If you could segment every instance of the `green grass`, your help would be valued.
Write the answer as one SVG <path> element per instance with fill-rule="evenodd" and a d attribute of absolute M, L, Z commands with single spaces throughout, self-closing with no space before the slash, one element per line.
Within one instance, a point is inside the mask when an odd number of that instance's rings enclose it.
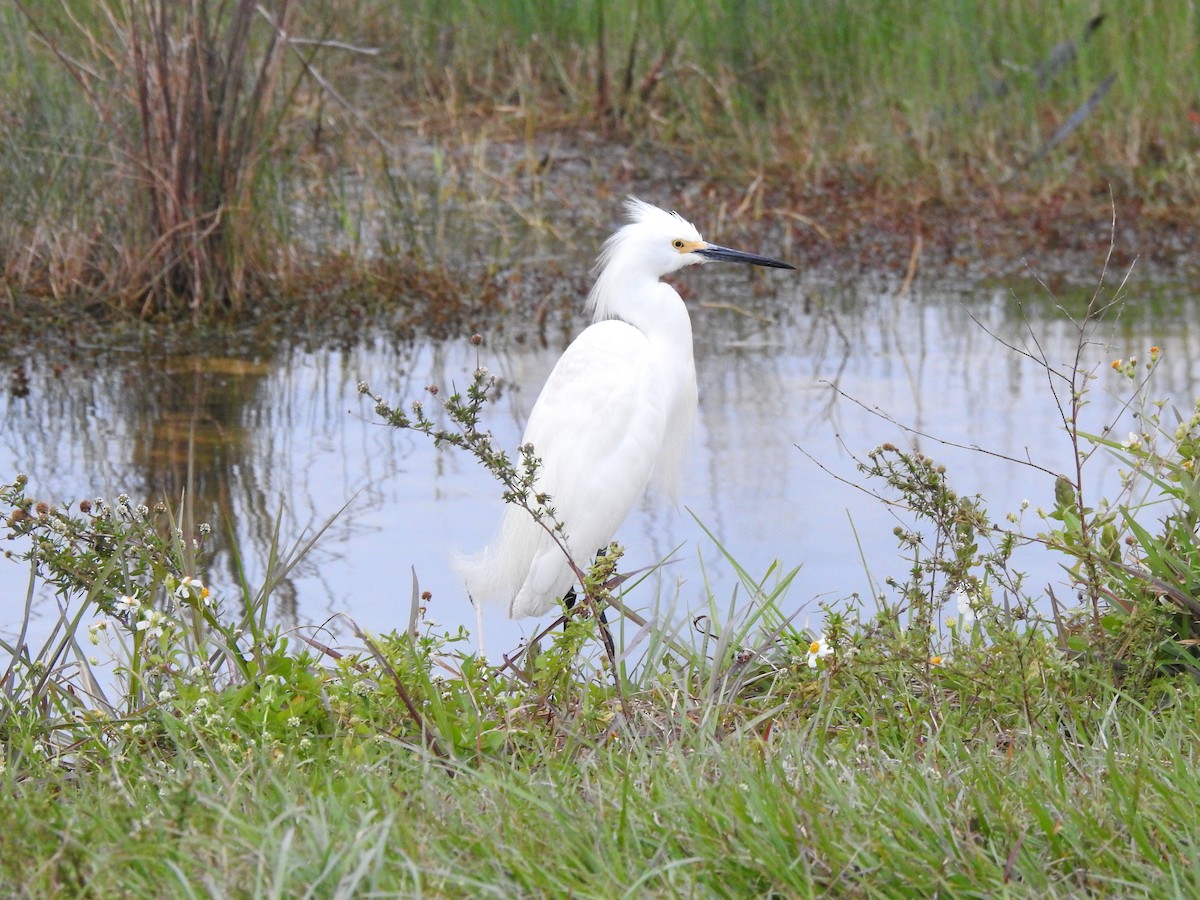
<path fill-rule="evenodd" d="M 264 748 L 243 734 L 238 752 L 215 750 L 185 728 L 175 740 L 129 746 L 105 765 L 80 770 L 68 763 L 0 775 L 8 799 L 9 825 L 0 835 L 0 883 L 31 896 L 358 895 L 370 892 L 456 896 L 811 896 L 831 891 L 856 896 L 934 895 L 973 896 L 1189 896 L 1198 888 L 1194 847 L 1200 831 L 1200 786 L 1196 778 L 1200 692 L 1181 684 L 1152 712 L 1096 684 L 1088 693 L 1059 698 L 1063 719 L 1031 733 L 982 736 L 953 716 L 938 715 L 896 670 L 838 671 L 807 701 L 794 698 L 768 735 L 687 730 L 668 740 L 634 733 L 557 749 L 549 743 L 523 754 L 443 763 L 408 746 L 334 730 L 305 751 L 293 739 Z M 888 714 L 863 721 L 863 691 Z"/>
<path fill-rule="evenodd" d="M 469 111 L 473 104 L 503 104 L 545 124 L 584 114 L 615 116 L 647 148 L 664 141 L 702 163 L 730 156 L 766 167 L 795 187 L 845 171 L 898 184 L 915 177 L 953 183 L 992 182 L 1012 176 L 1110 73 L 1117 77 L 1110 95 L 1050 166 L 1032 173 L 1034 180 L 1061 185 L 1069 172 L 1187 183 L 1194 199 L 1197 138 L 1194 114 L 1200 83 L 1193 61 L 1200 52 L 1200 24 L 1190 3 L 1161 9 L 1112 11 L 1086 42 L 1080 39 L 1097 10 L 1093 4 L 898 2 L 870 9 L 843 0 L 803 3 L 626 2 L 622 3 L 457 2 L 417 4 L 411 17 L 400 23 L 376 0 L 359 0 L 352 4 L 363 42 L 388 34 L 391 58 L 416 97 L 438 92 L 452 111 Z M 1080 44 L 1073 61 L 1052 72 L 1043 67 L 1056 46 L 1069 40 Z"/>

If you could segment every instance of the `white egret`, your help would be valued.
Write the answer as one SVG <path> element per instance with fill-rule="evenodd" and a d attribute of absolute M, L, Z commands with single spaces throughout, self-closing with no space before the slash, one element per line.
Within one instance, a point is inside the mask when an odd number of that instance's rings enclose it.
<path fill-rule="evenodd" d="M 540 462 L 535 489 L 549 495 L 558 520 L 565 526 L 569 555 L 582 567 L 609 541 L 649 484 L 673 498 L 698 405 L 690 317 L 679 294 L 659 278 L 689 265 L 723 261 L 787 269 L 795 268 L 781 261 L 704 242 L 696 228 L 678 215 L 631 197 L 626 204 L 630 222 L 607 239 L 596 265 L 597 278 L 586 302 L 595 319 L 568 347 L 552 371 L 530 414 L 522 443 L 531 445 Z M 562 550 L 525 508 L 507 506 L 497 536 L 480 554 L 458 560 L 458 568 L 475 603 L 492 600 L 507 601 L 510 617 L 538 616 L 550 611 L 573 587 L 575 576 Z"/>

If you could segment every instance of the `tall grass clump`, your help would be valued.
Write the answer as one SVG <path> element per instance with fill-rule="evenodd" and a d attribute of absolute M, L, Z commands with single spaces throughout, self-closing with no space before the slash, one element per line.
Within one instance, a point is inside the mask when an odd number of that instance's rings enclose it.
<path fill-rule="evenodd" d="M 264 203 L 263 184 L 277 173 L 279 125 L 292 91 L 283 81 L 283 60 L 294 12 L 289 0 L 264 6 L 248 0 L 110 0 L 88 5 L 65 0 L 44 5 L 15 0 L 34 43 L 25 56 L 52 54 L 75 86 L 90 117 L 90 133 L 77 133 L 69 151 L 83 158 L 69 163 L 55 159 L 57 150 L 43 146 L 42 153 L 74 178 L 46 186 L 49 193 L 86 187 L 78 205 L 60 210 L 64 218 L 47 226 L 77 236 L 69 242 L 59 235 L 41 233 L 32 241 L 22 273 L 26 287 L 68 294 L 81 288 L 100 298 L 113 298 L 143 317 L 241 306 L 248 294 L 267 289 L 277 212 Z"/>

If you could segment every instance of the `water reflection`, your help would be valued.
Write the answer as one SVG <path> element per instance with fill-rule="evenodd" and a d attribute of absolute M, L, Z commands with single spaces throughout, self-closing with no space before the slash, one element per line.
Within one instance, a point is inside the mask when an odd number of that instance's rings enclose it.
<path fill-rule="evenodd" d="M 901 297 L 898 285 L 874 278 L 845 283 L 706 272 L 682 280 L 701 285 L 706 303 L 694 306 L 701 413 L 678 509 L 642 502 L 621 531 L 629 567 L 649 564 L 681 545 L 680 561 L 638 589 L 635 604 L 675 595 L 690 607 L 702 604 L 706 583 L 724 604 L 737 581 L 692 514 L 750 571 L 761 574 L 775 560 L 803 567 L 789 598 L 819 619 L 814 600 L 837 601 L 905 570 L 895 548 L 893 512 L 845 482 L 861 482 L 852 458 L 885 441 L 917 445 L 947 464 L 957 491 L 983 494 L 996 519 L 1026 500 L 1051 505 L 1053 479 L 1000 458 L 1025 459 L 1051 472 L 1069 469 L 1070 451 L 1053 391 L 1040 357 L 1061 370 L 1074 360 L 1086 297 L 1054 301 L 1035 282 L 1013 286 L 931 281 Z M 463 384 L 480 360 L 504 379 L 487 421 L 503 445 L 515 445 L 538 389 L 570 336 L 557 334 L 544 348 L 511 341 L 477 351 L 465 341 L 398 346 L 383 335 L 336 349 L 285 346 L 251 358 L 162 358 L 145 348 L 86 359 L 26 359 L 27 382 L 1 399 L 0 478 L 28 472 L 32 494 L 60 501 L 125 492 L 149 502 L 186 493 L 217 535 L 233 535 L 243 558 L 221 549 L 212 561 L 211 581 L 231 596 L 241 576 L 256 587 L 276 526 L 288 544 L 347 507 L 277 593 L 276 614 L 283 625 L 318 623 L 344 611 L 369 629 L 386 630 L 406 621 L 413 572 L 433 594 L 430 616 L 444 625 L 474 625 L 474 616 L 448 566 L 451 550 L 481 546 L 497 518 L 500 490 L 466 456 L 433 450 L 425 439 L 381 426 L 354 387 L 361 378 L 389 398 L 417 398 L 428 384 Z M 1166 352 L 1151 392 L 1186 410 L 1200 389 L 1200 343 L 1186 316 L 1189 297 L 1133 280 L 1126 303 L 1090 327 L 1080 363 L 1097 374 L 1085 413 L 1084 430 L 1137 428 L 1119 415 L 1125 386 L 1106 365 L 1159 344 Z M 0 630 L 12 630 L 20 613 L 27 575 L 25 567 L 0 561 Z M 1017 559 L 1036 585 L 1063 581 L 1056 560 L 1034 549 Z M 495 609 L 488 617 L 488 639 L 495 650 L 517 643 L 524 624 L 506 622 Z M 1114 485 L 1115 463 L 1099 456 L 1091 465 Z M 937 439 L 986 448 L 992 455 L 939 444 Z"/>

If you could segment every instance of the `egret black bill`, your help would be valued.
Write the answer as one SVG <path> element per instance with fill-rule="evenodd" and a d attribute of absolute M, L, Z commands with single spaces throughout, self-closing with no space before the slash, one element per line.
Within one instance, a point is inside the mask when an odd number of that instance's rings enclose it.
<path fill-rule="evenodd" d="M 792 265 L 775 259 L 756 254 L 744 252 L 712 244 L 708 244 L 705 248 L 693 251 L 698 255 L 709 261 L 720 261 L 741 263 L 759 266 L 786 269 L 796 269 Z"/>

